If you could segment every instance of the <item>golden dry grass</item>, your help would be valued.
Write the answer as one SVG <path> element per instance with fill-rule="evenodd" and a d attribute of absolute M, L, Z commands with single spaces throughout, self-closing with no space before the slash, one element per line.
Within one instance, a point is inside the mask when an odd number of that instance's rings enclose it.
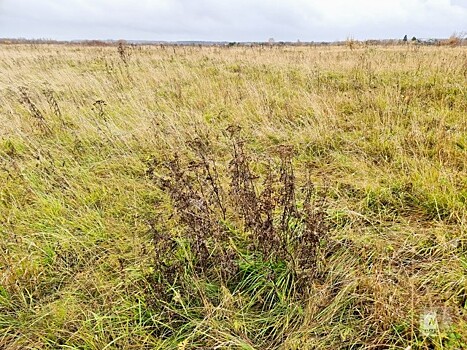
<path fill-rule="evenodd" d="M 116 48 L 46 45 L 2 45 L 0 55 L 0 349 L 129 349 L 133 348 L 344 349 L 458 349 L 467 348 L 467 209 L 467 49 L 463 47 L 325 47 L 220 48 L 216 47 L 125 47 L 125 60 Z M 292 145 L 296 151 L 293 163 L 298 184 L 308 175 L 318 189 L 327 188 L 326 211 L 329 232 L 321 244 L 317 276 L 309 281 L 307 294 L 291 292 L 287 267 L 260 260 L 247 263 L 248 278 L 231 287 L 218 280 L 184 271 L 181 284 L 162 284 L 168 300 L 159 300 L 154 237 L 150 226 L 155 222 L 164 235 L 177 238 L 178 259 L 191 265 L 190 249 L 185 246 L 182 227 L 173 214 L 175 204 L 147 172 L 150 165 L 178 155 L 187 161 L 194 157 L 188 145 L 195 138 L 210 140 L 210 152 L 221 173 L 226 173 L 232 147 L 225 130 L 232 125 L 240 126 L 256 172 L 261 173 L 264 160 L 273 159 L 277 145 Z M 435 334 L 426 338 L 420 328 L 420 316 L 436 310 L 438 325 Z M 230 208 L 231 237 L 244 237 L 244 229 Z M 150 169 L 157 178 L 166 175 L 162 166 Z M 275 296 L 266 308 L 263 299 Z"/>

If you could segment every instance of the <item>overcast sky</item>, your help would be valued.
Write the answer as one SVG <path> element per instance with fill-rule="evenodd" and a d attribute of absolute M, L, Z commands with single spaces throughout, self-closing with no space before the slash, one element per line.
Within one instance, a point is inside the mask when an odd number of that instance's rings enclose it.
<path fill-rule="evenodd" d="M 467 31 L 467 0 L 189 0 L 0 0 L 0 38 L 39 38 L 65 40 L 80 39 L 186 40 L 242 41 L 265 41 L 272 37 L 277 41 L 326 41 L 343 40 L 349 37 L 360 39 L 402 38 L 406 34 L 410 37 L 428 38 L 433 37 L 440 38 Z"/>

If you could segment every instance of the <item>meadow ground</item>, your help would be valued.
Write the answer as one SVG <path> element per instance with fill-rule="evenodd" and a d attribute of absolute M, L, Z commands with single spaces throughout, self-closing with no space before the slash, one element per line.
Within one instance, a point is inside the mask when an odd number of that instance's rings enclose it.
<path fill-rule="evenodd" d="M 0 46 L 0 349 L 467 349 L 467 48 L 403 46 L 395 47 L 95 47 L 24 44 Z"/>

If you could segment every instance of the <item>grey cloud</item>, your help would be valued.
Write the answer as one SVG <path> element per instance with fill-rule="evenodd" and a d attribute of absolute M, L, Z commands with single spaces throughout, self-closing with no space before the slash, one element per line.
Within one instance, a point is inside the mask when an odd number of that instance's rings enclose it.
<path fill-rule="evenodd" d="M 361 0 L 350 1 L 344 0 L 277 0 L 273 1 L 259 0 L 159 0 L 155 1 L 141 0 L 137 2 L 128 0 L 2 0 L 0 4 L 0 37 L 18 37 L 68 39 L 107 39 L 111 38 L 167 40 L 220 40 L 239 41 L 264 40 L 272 36 L 278 40 L 337 40 L 352 36 L 359 39 L 400 37 L 406 33 L 423 37 L 443 37 L 466 29 L 467 11 L 466 0 L 390 0 L 373 1 Z"/>
<path fill-rule="evenodd" d="M 467 0 L 451 0 L 451 4 L 453 5 L 462 7 L 467 8 Z"/>

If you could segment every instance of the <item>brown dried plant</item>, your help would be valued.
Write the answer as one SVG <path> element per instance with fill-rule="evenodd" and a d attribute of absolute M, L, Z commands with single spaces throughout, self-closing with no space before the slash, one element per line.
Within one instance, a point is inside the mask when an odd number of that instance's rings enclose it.
<path fill-rule="evenodd" d="M 317 194 L 310 180 L 305 184 L 304 197 L 301 211 L 297 205 L 297 182 L 292 161 L 294 153 L 293 147 L 285 145 L 279 146 L 274 153 L 279 159 L 278 172 L 273 171 L 272 160 L 268 162 L 261 186 L 256 186 L 255 181 L 262 178 L 252 172 L 252 159 L 245 149 L 240 133 L 240 128 L 232 126 L 227 129 L 232 146 L 231 155 L 228 170 L 229 190 L 225 191 L 208 138 L 197 137 L 188 143 L 195 155 L 195 159 L 183 162 L 177 154 L 163 165 L 170 172 L 158 182 L 160 187 L 170 195 L 179 222 L 183 227 L 196 261 L 194 265 L 197 273 L 210 274 L 217 266 L 224 281 L 229 280 L 238 270 L 237 261 L 243 253 L 258 255 L 265 261 L 285 261 L 296 277 L 303 282 L 316 275 L 318 251 L 321 240 L 325 239 L 327 230 L 323 200 L 314 198 Z M 226 225 L 230 220 L 229 224 L 245 231 L 246 242 L 242 242 L 240 246 L 247 247 L 247 251 L 237 252 L 230 243 L 231 239 Z M 240 218 L 243 226 L 239 227 L 234 222 Z"/>
<path fill-rule="evenodd" d="M 38 123 L 41 129 L 46 130 L 44 131 L 50 132 L 51 130 L 47 123 L 47 121 L 44 116 L 42 112 L 40 110 L 32 100 L 30 94 L 30 93 L 27 87 L 23 86 L 19 88 L 20 99 L 19 99 L 22 105 L 26 107 L 29 111 L 31 115 Z"/>

